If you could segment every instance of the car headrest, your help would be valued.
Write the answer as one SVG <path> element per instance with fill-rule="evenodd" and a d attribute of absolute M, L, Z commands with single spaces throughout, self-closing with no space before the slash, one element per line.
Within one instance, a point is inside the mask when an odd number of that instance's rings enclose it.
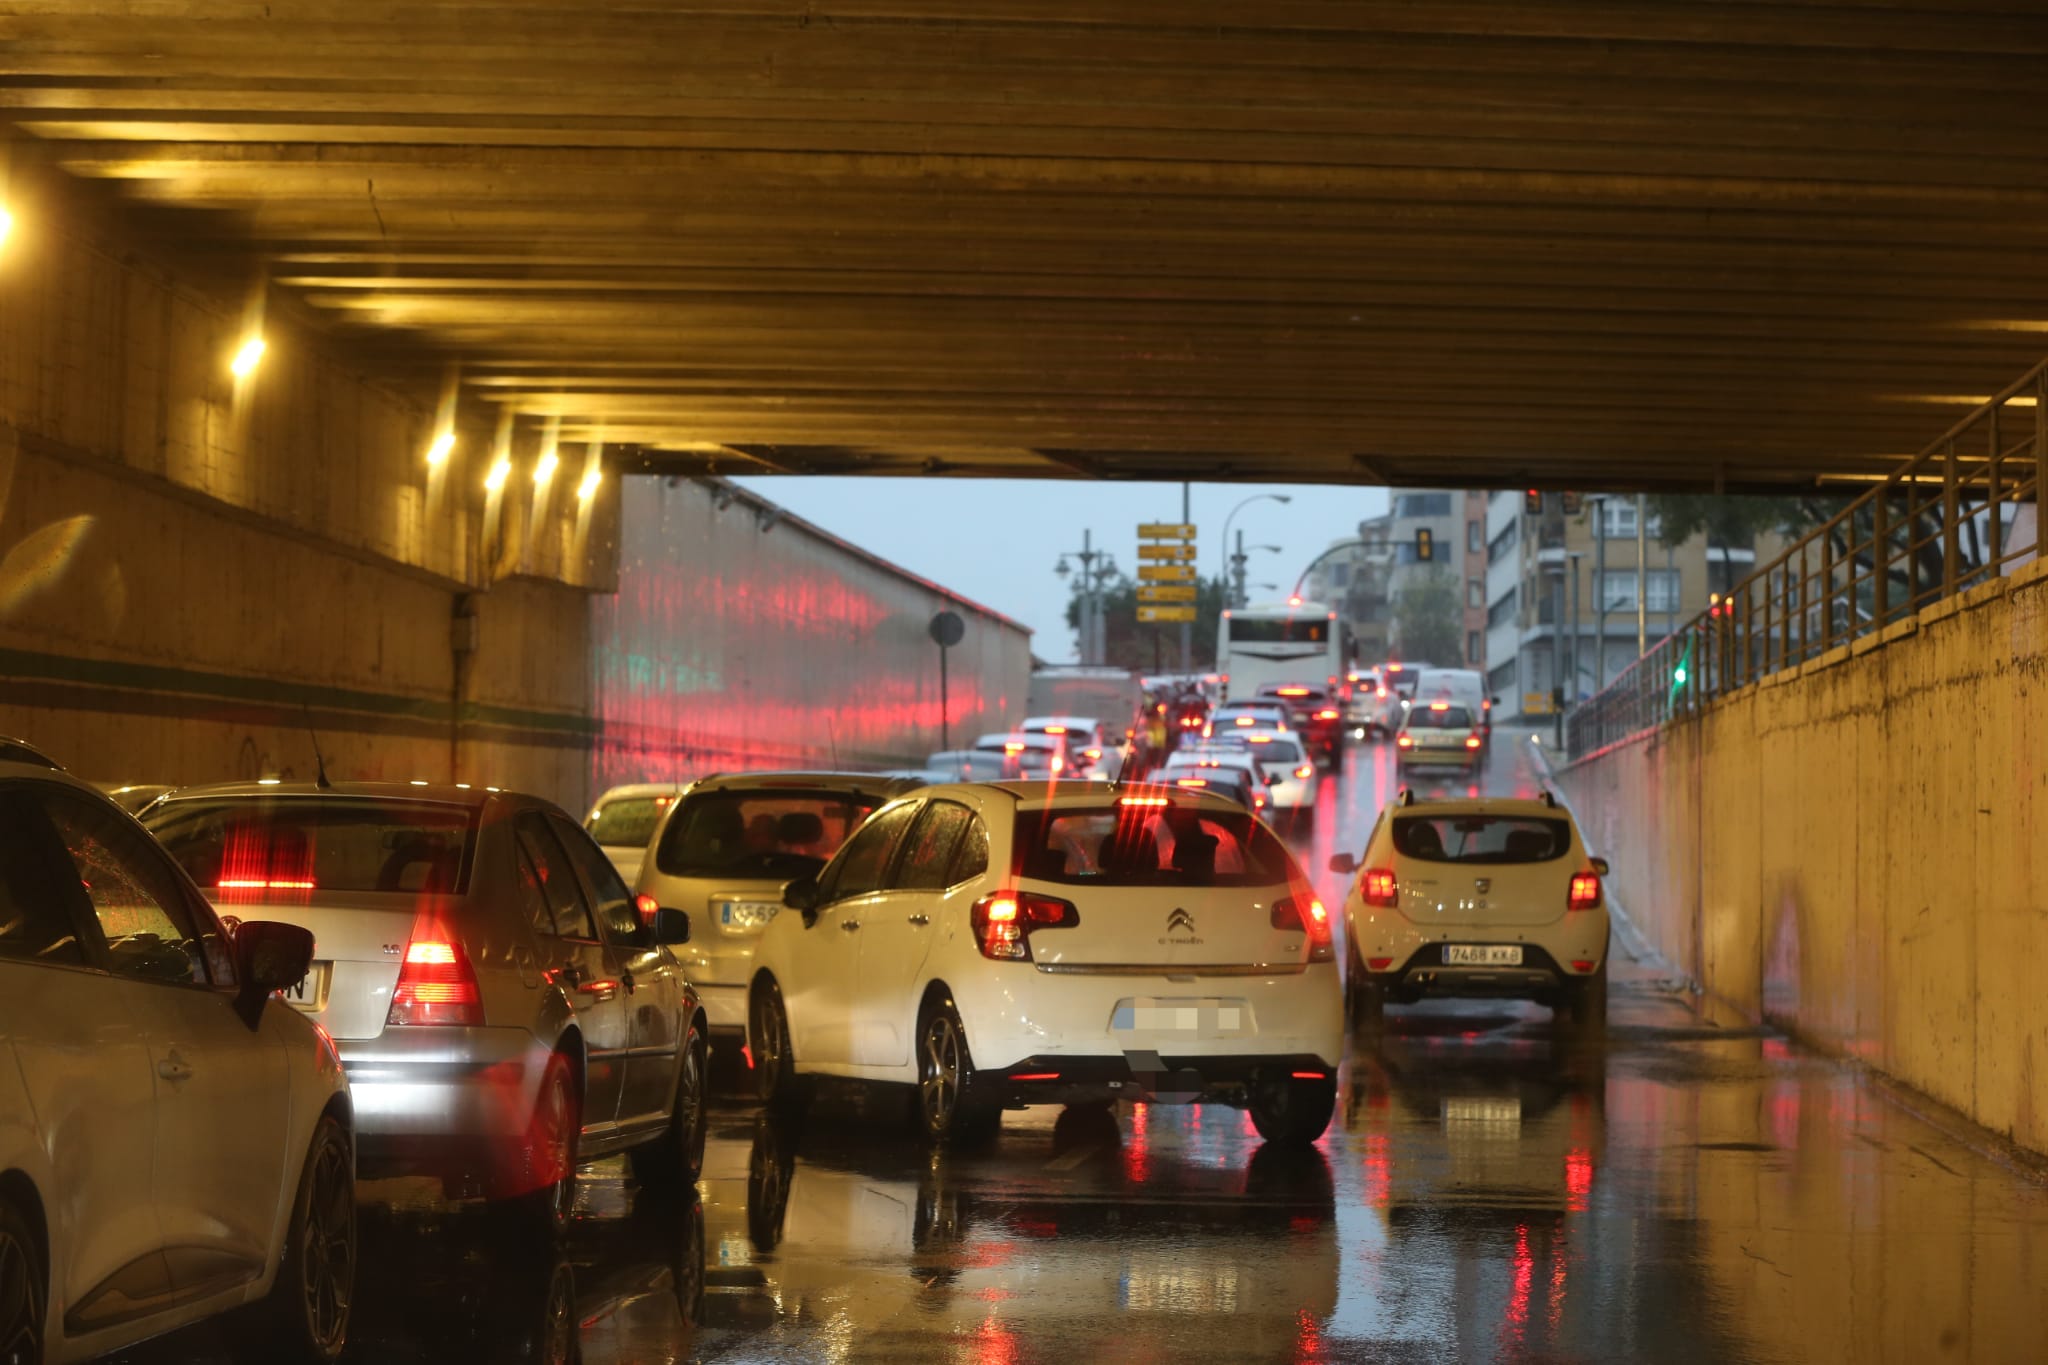
<path fill-rule="evenodd" d="M 777 841 L 785 845 L 806 845 L 816 843 L 824 837 L 825 827 L 821 816 L 813 812 L 787 812 L 780 817 L 777 828 Z"/>

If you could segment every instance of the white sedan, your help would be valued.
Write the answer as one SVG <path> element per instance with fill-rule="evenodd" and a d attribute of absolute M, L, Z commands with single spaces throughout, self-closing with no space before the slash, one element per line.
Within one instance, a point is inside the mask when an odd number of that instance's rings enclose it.
<path fill-rule="evenodd" d="M 1589 856 L 1570 812 L 1549 798 L 1417 800 L 1406 790 L 1380 813 L 1361 860 L 1344 853 L 1331 858 L 1331 871 L 1357 875 L 1346 900 L 1347 980 L 1354 1012 L 1365 1027 L 1378 1024 L 1385 1002 L 1468 996 L 1530 999 L 1569 1012 L 1582 1033 L 1605 1031 L 1609 918 L 1604 899 L 1605 860 Z"/>
<path fill-rule="evenodd" d="M 356 1264 L 351 1097 L 333 1044 L 311 1021 L 274 996 L 306 975 L 315 947 L 306 929 L 257 919 L 242 923 L 232 943 L 195 885 L 131 817 L 96 791 L 37 763 L 0 761 L 0 1112 L 0 1360 L 53 1364 L 88 1359 L 246 1304 L 261 1319 L 252 1359 L 331 1362 L 343 1350 Z"/>
<path fill-rule="evenodd" d="M 1265 1138 L 1309 1143 L 1330 1119 L 1343 1040 L 1342 992 L 1327 913 L 1284 845 L 1239 805 L 1169 786 L 1001 783 L 933 787 L 885 806 L 815 878 L 796 883 L 761 938 L 750 993 L 749 1035 L 761 1097 L 774 1108 L 799 1106 L 811 1077 L 832 1076 L 916 1085 L 923 1135 L 933 1144 L 994 1133 L 1003 1108 L 1144 1097 L 1161 1102 L 1220 1101 L 1245 1107 Z"/>

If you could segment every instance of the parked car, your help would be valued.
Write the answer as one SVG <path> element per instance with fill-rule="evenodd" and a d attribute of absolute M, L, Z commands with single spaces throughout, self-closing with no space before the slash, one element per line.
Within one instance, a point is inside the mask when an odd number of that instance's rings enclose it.
<path fill-rule="evenodd" d="M 783 890 L 789 882 L 814 874 L 871 813 L 892 798 L 925 785 L 918 781 L 860 773 L 820 772 L 765 772 L 721 775 L 703 779 L 665 813 L 635 889 L 658 904 L 685 909 L 702 931 L 693 934 L 681 961 L 702 1002 L 714 1047 L 737 1049 L 744 1043 L 747 987 L 759 936 L 783 908 Z"/>
<path fill-rule="evenodd" d="M 671 783 L 616 785 L 600 795 L 584 825 L 629 886 L 636 878 L 663 811 L 687 789 L 687 784 Z"/>
<path fill-rule="evenodd" d="M 1550 799 L 1484 798 L 1422 801 L 1407 791 L 1382 810 L 1360 857 L 1333 855 L 1331 871 L 1355 877 L 1344 904 L 1348 949 L 1347 978 L 1354 1014 L 1363 1024 L 1377 1025 L 1386 1002 L 1467 996 L 1528 998 L 1568 1014 L 1583 1032 L 1604 1031 L 1607 1005 L 1609 917 L 1603 896 L 1607 862 L 1589 855 L 1570 811 Z"/>
<path fill-rule="evenodd" d="M 669 948 L 689 939 L 689 916 L 636 900 L 596 842 L 564 812 L 539 797 L 470 787 L 367 783 L 187 787 L 150 809 L 147 825 L 226 916 L 288 920 L 314 931 L 316 960 L 286 999 L 332 1035 L 350 1077 L 364 1173 L 435 1175 L 450 1196 L 515 1201 L 557 1230 L 567 1223 L 578 1162 L 625 1151 L 642 1183 L 678 1187 L 696 1179 L 705 1139 L 706 1030 L 704 1012 Z"/>
<path fill-rule="evenodd" d="M 798 1109 L 814 1076 L 837 1076 L 915 1086 L 921 1132 L 934 1145 L 992 1135 L 1005 1107 L 1151 1097 L 1242 1105 L 1268 1140 L 1311 1143 L 1329 1123 L 1343 1044 L 1342 997 L 1327 913 L 1285 847 L 1256 817 L 1233 802 L 1164 785 L 1005 783 L 928 788 L 879 810 L 818 875 L 790 884 L 784 912 L 763 933 L 750 988 L 749 1036 L 761 1098 L 774 1109 Z"/>
<path fill-rule="evenodd" d="M 180 866 L 110 799 L 40 762 L 0 761 L 0 1254 L 0 1359 L 58 1364 L 97 1356 L 245 1305 L 262 1341 L 251 1360 L 334 1361 L 347 1339 L 355 1271 L 354 1108 L 335 1045 L 310 1020 L 276 997 L 306 976 L 315 948 L 305 929 L 250 917 L 232 937 Z"/>

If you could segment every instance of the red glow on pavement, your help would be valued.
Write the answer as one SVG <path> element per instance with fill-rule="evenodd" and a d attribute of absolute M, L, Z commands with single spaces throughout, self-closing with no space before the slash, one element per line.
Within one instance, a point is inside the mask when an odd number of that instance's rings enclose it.
<path fill-rule="evenodd" d="M 1593 1180 L 1593 1161 L 1589 1151 L 1582 1149 L 1572 1149 L 1566 1156 L 1565 1170 L 1569 1212 L 1583 1212 L 1587 1209 Z"/>
<path fill-rule="evenodd" d="M 1149 1128 L 1149 1106 L 1143 1103 L 1133 1104 L 1129 1140 L 1124 1144 L 1123 1159 L 1126 1178 L 1135 1182 L 1143 1182 L 1150 1175 Z"/>
<path fill-rule="evenodd" d="M 1513 1336 L 1518 1341 L 1527 1322 L 1534 1274 L 1533 1256 L 1530 1248 L 1527 1224 L 1517 1225 L 1515 1246 L 1512 1256 L 1512 1279 L 1507 1309 L 1507 1320 L 1514 1330 Z"/>
<path fill-rule="evenodd" d="M 1364 1200 L 1368 1207 L 1386 1209 L 1390 1198 L 1391 1176 L 1390 1139 L 1385 1135 L 1377 1134 L 1366 1137 L 1364 1163 Z"/>
<path fill-rule="evenodd" d="M 1013 1365 L 1018 1359 L 1018 1345 L 1015 1334 L 992 1313 L 981 1324 L 975 1333 L 973 1358 L 977 1365 Z"/>

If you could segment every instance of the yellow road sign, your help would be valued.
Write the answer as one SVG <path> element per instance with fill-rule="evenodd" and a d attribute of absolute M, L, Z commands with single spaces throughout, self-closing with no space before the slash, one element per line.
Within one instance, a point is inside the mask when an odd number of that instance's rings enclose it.
<path fill-rule="evenodd" d="M 1183 544 L 1140 544 L 1138 548 L 1138 556 L 1140 560 L 1193 561 L 1196 557 L 1195 546 Z"/>
<path fill-rule="evenodd" d="M 1156 582 L 1176 582 L 1193 583 L 1196 578 L 1196 567 L 1191 564 L 1141 564 L 1138 569 L 1138 576 L 1141 581 Z"/>
<path fill-rule="evenodd" d="M 1172 622 L 1193 622 L 1196 617 L 1196 608 L 1189 606 L 1142 606 L 1137 607 L 1137 618 L 1139 623 Z"/>
<path fill-rule="evenodd" d="M 1197 529 L 1195 524 L 1181 523 L 1145 523 L 1138 526 L 1138 538 L 1143 539 L 1166 539 L 1191 540 L 1195 538 Z"/>
<path fill-rule="evenodd" d="M 1138 586 L 1137 593 L 1139 602 L 1196 602 L 1199 590 L 1194 585 L 1163 585 L 1146 584 Z"/>

